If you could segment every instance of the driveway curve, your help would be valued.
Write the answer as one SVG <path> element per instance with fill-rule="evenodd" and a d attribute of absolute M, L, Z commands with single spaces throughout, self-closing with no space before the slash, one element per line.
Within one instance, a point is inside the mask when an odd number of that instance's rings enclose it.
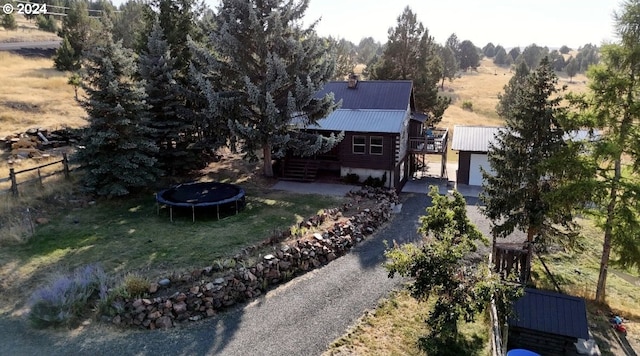
<path fill-rule="evenodd" d="M 214 317 L 195 323 L 184 323 L 173 329 L 165 331 L 121 331 L 102 325 L 88 325 L 78 330 L 61 332 L 32 330 L 23 321 L 5 317 L 0 318 L 0 353 L 10 355 L 201 355 L 318 355 L 325 351 L 332 341 L 343 334 L 366 310 L 374 308 L 379 300 L 404 281 L 399 278 L 390 279 L 382 265 L 384 259 L 385 241 L 402 243 L 418 240 L 418 217 L 423 214 L 430 201 L 426 195 L 404 195 L 402 211 L 385 227 L 344 256 L 323 267 L 299 277 L 270 291 L 263 296 L 247 304 L 230 309 Z"/>

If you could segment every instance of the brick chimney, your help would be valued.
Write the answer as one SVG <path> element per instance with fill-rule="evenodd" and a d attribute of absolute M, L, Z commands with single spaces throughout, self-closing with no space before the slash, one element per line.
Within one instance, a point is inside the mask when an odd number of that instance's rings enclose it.
<path fill-rule="evenodd" d="M 358 76 L 353 73 L 352 72 L 349 76 L 348 81 L 348 88 L 352 89 L 356 89 L 358 81 Z"/>

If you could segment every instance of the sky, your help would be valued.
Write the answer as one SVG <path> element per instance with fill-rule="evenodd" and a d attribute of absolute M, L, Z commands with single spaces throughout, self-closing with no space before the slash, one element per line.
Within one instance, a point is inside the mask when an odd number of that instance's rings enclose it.
<path fill-rule="evenodd" d="M 517 46 L 525 47 L 531 44 L 556 48 L 566 45 L 574 49 L 589 43 L 596 45 L 616 40 L 613 28 L 613 12 L 621 8 L 621 0 L 406 0 L 402 1 L 386 0 L 311 0 L 305 16 L 305 23 L 311 24 L 315 20 L 320 20 L 316 28 L 319 35 L 346 39 L 356 44 L 364 37 L 372 37 L 382 43 L 387 41 L 388 29 L 397 25 L 397 18 L 403 11 L 406 6 L 410 7 L 437 42 L 443 44 L 451 34 L 455 33 L 460 41 L 469 40 L 479 47 L 484 47 L 488 42 L 508 48 Z M 220 0 L 204 0 L 208 5 L 214 8 L 218 6 Z M 116 6 L 126 0 L 114 0 Z"/>
<path fill-rule="evenodd" d="M 383 43 L 387 40 L 389 27 L 396 27 L 398 17 L 406 6 L 410 7 L 437 42 L 442 43 L 454 32 L 460 41 L 469 40 L 479 47 L 483 47 L 489 42 L 506 47 L 525 46 L 533 44 L 555 48 L 565 45 L 575 49 L 588 43 L 599 45 L 606 41 L 614 41 L 613 12 L 620 10 L 620 0 L 434 0 L 407 0 L 403 1 L 383 0 L 311 0 L 305 16 L 310 19 L 321 19 L 316 29 L 320 35 L 344 38 L 357 44 L 364 37 L 370 36 Z"/>

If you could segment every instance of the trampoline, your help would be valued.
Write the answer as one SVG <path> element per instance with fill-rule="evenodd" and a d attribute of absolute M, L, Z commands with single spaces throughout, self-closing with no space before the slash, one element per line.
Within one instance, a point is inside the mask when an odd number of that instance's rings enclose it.
<path fill-rule="evenodd" d="M 237 214 L 245 205 L 245 191 L 239 186 L 232 184 L 216 182 L 197 182 L 183 184 L 161 191 L 156 194 L 156 200 L 158 204 L 158 215 L 161 204 L 169 207 L 170 213 L 170 219 L 173 223 L 173 209 L 191 209 L 192 219 L 195 223 L 195 216 L 196 210 L 215 210 L 216 215 L 219 220 L 221 213 L 233 213 Z"/>

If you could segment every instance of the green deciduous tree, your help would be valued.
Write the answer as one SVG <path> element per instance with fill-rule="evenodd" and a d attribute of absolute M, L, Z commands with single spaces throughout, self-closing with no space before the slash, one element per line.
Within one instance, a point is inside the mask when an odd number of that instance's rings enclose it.
<path fill-rule="evenodd" d="M 560 106 L 562 98 L 557 87 L 557 79 L 545 56 L 537 69 L 528 74 L 525 63 L 521 63 L 501 96 L 497 110 L 500 117 L 505 119 L 506 126 L 496 137 L 489 150 L 489 162 L 494 174 L 483 172 L 484 181 L 481 199 L 484 203 L 483 213 L 493 222 L 492 231 L 495 238 L 507 237 L 516 229 L 526 233 L 526 244 L 529 254 L 521 279 L 526 282 L 529 278 L 531 257 L 534 243 L 547 244 L 554 241 L 570 244 L 575 227 L 572 214 L 585 191 L 566 188 L 577 169 L 572 168 L 574 164 L 578 164 L 577 149 L 565 142 L 566 129 L 564 125 L 567 109 Z"/>
<path fill-rule="evenodd" d="M 602 60 L 600 64 L 592 66 L 587 73 L 590 89 L 586 96 L 577 96 L 574 100 L 582 110 L 579 123 L 600 131 L 589 150 L 595 162 L 593 182 L 594 201 L 600 208 L 593 211 L 596 215 L 598 224 L 604 233 L 604 240 L 595 300 L 605 302 L 608 268 L 613 250 L 620 258 L 616 261 L 626 267 L 634 267 L 640 270 L 640 181 L 637 176 L 640 171 L 640 140 L 640 106 L 638 96 L 640 89 L 640 0 L 628 0 L 623 3 L 620 11 L 615 13 L 616 32 L 620 39 L 619 43 L 602 46 Z"/>
<path fill-rule="evenodd" d="M 73 158 L 86 169 L 82 180 L 87 190 L 100 196 L 120 196 L 129 194 L 133 190 L 144 188 L 156 181 L 159 171 L 155 166 L 156 160 L 153 156 L 158 151 L 155 143 L 147 138 L 149 134 L 146 98 L 143 86 L 134 78 L 136 70 L 134 55 L 132 51 L 123 48 L 120 43 L 114 43 L 111 36 L 112 28 L 109 18 L 103 16 L 104 28 L 99 35 L 102 44 L 93 48 L 88 52 L 85 63 L 86 77 L 81 85 L 88 96 L 81 103 L 88 113 L 89 127 L 84 131 L 81 147 Z"/>
<path fill-rule="evenodd" d="M 316 35 L 313 24 L 305 29 L 300 23 L 308 6 L 308 0 L 292 1 L 223 0 L 218 10 L 216 29 L 212 30 L 209 44 L 216 57 L 210 59 L 208 69 L 202 72 L 198 81 L 209 88 L 207 110 L 225 120 L 248 158 L 256 158 L 256 152 L 262 151 L 264 160 L 263 171 L 266 176 L 273 176 L 272 157 L 282 157 L 288 149 L 303 156 L 327 151 L 337 143 L 342 136 L 327 137 L 301 132 L 290 123 L 294 117 L 298 125 L 304 127 L 327 115 L 336 106 L 332 96 L 316 97 L 318 90 L 332 77 L 335 64 L 327 52 L 325 41 Z M 217 75 L 222 81 L 214 80 Z"/>
<path fill-rule="evenodd" d="M 487 240 L 467 216 L 465 200 L 459 192 L 454 192 L 453 197 L 439 195 L 437 187 L 431 186 L 429 195 L 432 199 L 432 206 L 427 208 L 427 214 L 420 218 L 420 232 L 426 236 L 425 244 L 421 247 L 409 244 L 387 251 L 386 256 L 391 260 L 385 265 L 391 277 L 397 274 L 415 279 L 413 283 L 409 286 L 412 296 L 419 300 L 426 300 L 432 297 L 437 298 L 426 322 L 430 329 L 430 334 L 420 339 L 420 347 L 430 354 L 445 354 L 456 348 L 459 335 L 458 324 L 460 320 L 473 321 L 478 314 L 485 309 L 494 295 L 499 295 L 502 307 L 521 293 L 520 289 L 503 284 L 495 277 L 489 277 L 488 270 L 483 260 L 480 265 L 471 262 L 468 257 L 471 252 L 475 251 L 477 242 L 481 241 L 486 244 Z M 466 354 L 457 350 L 457 354 Z"/>

